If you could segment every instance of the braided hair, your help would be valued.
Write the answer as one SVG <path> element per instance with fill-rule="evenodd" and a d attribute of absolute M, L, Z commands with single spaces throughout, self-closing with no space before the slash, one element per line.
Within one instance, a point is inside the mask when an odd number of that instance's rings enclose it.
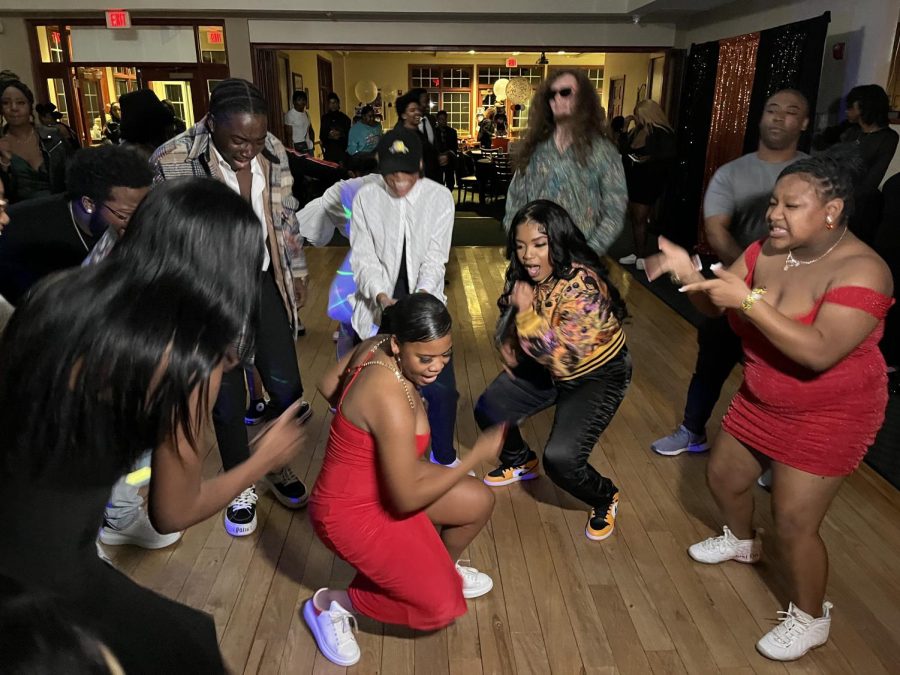
<path fill-rule="evenodd" d="M 213 117 L 219 119 L 234 113 L 240 113 L 268 115 L 268 107 L 266 99 L 260 90 L 252 83 L 246 80 L 238 78 L 230 78 L 222 81 L 214 88 L 210 97 L 209 112 Z"/>
<path fill-rule="evenodd" d="M 835 199 L 843 199 L 844 205 L 841 215 L 841 221 L 844 222 L 852 216 L 854 208 L 854 184 L 858 174 L 862 168 L 858 158 L 840 153 L 826 153 L 798 160 L 784 169 L 779 176 L 779 180 L 790 175 L 799 175 L 809 179 L 820 199 L 825 202 Z"/>

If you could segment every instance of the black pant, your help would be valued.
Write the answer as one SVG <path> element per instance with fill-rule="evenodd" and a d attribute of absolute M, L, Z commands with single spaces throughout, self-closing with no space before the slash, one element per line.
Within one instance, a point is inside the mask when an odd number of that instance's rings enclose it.
<path fill-rule="evenodd" d="M 455 187 L 456 170 L 455 165 L 455 157 L 448 157 L 448 163 L 441 167 L 442 179 L 442 184 L 452 191 Z"/>
<path fill-rule="evenodd" d="M 622 401 L 631 379 L 632 364 L 627 349 L 623 347 L 620 353 L 605 365 L 575 380 L 567 381 L 552 380 L 547 370 L 532 360 L 526 360 L 513 371 L 514 378 L 504 371 L 489 385 L 476 404 L 475 418 L 481 429 L 503 422 L 513 423 L 508 432 L 500 458 L 503 466 L 519 466 L 527 460 L 530 451 L 523 439 L 516 423 L 555 404 L 556 408 L 553 425 L 543 455 L 544 470 L 555 484 L 592 507 L 605 511 L 616 488 L 611 480 L 601 475 L 588 461 L 598 439 L 609 424 Z"/>
<path fill-rule="evenodd" d="M 261 282 L 260 307 L 256 325 L 256 354 L 255 365 L 276 411 L 281 412 L 296 400 L 302 397 L 303 391 L 290 323 L 270 265 Z M 244 419 L 247 397 L 246 384 L 242 368 L 234 368 L 224 374 L 213 412 L 214 427 L 224 470 L 229 470 L 249 458 L 249 445 Z"/>
<path fill-rule="evenodd" d="M 684 426 L 694 434 L 705 435 L 705 429 L 721 393 L 722 388 L 736 364 L 740 363 L 742 356 L 742 346 L 740 338 L 734 333 L 729 325 L 727 317 L 723 316 L 707 319 L 698 330 L 698 355 L 694 373 L 689 386 L 684 414 Z"/>

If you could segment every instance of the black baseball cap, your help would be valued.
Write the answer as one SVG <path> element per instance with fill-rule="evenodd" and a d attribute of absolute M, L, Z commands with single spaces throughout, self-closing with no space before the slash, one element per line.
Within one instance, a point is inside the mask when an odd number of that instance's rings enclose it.
<path fill-rule="evenodd" d="M 378 160 L 378 171 L 381 175 L 385 175 L 397 172 L 412 173 L 419 173 L 423 154 L 421 139 L 417 132 L 401 127 L 397 127 L 384 134 L 376 149 Z"/>

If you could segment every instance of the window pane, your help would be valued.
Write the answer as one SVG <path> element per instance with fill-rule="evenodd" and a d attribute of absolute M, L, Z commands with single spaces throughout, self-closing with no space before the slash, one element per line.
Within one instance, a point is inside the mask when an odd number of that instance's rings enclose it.
<path fill-rule="evenodd" d="M 471 70 L 458 68 L 445 68 L 442 72 L 442 82 L 441 86 L 444 88 L 455 89 L 470 88 L 471 84 Z"/>
<path fill-rule="evenodd" d="M 65 55 L 66 36 L 65 27 L 53 25 L 49 26 L 36 26 L 36 32 L 42 63 L 60 63 L 66 60 Z"/>
<path fill-rule="evenodd" d="M 66 98 L 64 82 L 62 78 L 48 78 L 47 82 L 50 101 L 55 104 L 59 113 L 62 114 L 61 122 L 67 125 L 71 126 L 68 110 L 68 102 Z"/>
<path fill-rule="evenodd" d="M 210 63 L 223 64 L 227 62 L 224 31 L 222 26 L 199 26 L 197 31 L 200 48 L 201 62 L 206 63 Z"/>
<path fill-rule="evenodd" d="M 447 111 L 448 115 L 448 125 L 464 135 L 471 135 L 470 92 L 447 92 L 442 94 L 441 103 L 441 109 Z"/>

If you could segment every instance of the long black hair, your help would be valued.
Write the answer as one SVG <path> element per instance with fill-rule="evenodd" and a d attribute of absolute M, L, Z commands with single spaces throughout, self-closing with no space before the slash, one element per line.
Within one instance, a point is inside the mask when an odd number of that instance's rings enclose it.
<path fill-rule="evenodd" d="M 196 446 L 190 398 L 199 386 L 201 404 L 207 402 L 207 381 L 257 307 L 262 250 L 259 223 L 249 204 L 225 185 L 210 179 L 191 178 L 163 184 L 150 192 L 135 213 L 124 236 L 108 258 L 97 265 L 67 271 L 44 280 L 16 311 L 0 341 L 0 428 L 5 440 L 0 451 L 0 479 L 16 476 L 26 480 L 44 476 L 104 484 L 126 471 L 147 448 L 159 445 L 164 438 L 179 429 Z"/>
<path fill-rule="evenodd" d="M 515 283 L 519 281 L 534 283 L 519 260 L 517 253 L 516 238 L 517 227 L 526 222 L 532 222 L 538 225 L 539 231 L 548 236 L 550 260 L 553 270 L 553 276 L 559 279 L 572 279 L 576 273 L 575 263 L 594 271 L 606 286 L 613 314 L 621 321 L 628 315 L 626 305 L 615 285 L 610 281 L 607 270 L 597 254 L 588 244 L 584 236 L 565 209 L 552 201 L 541 199 L 529 202 L 518 211 L 512 219 L 507 238 L 506 256 L 509 262 L 503 293 L 498 303 L 502 310 L 509 306 L 509 296 Z"/>
<path fill-rule="evenodd" d="M 412 342 L 428 342 L 439 339 L 450 333 L 452 326 L 452 318 L 446 306 L 437 298 L 427 293 L 413 293 L 383 311 L 379 333 L 393 335 L 400 344 Z"/>

